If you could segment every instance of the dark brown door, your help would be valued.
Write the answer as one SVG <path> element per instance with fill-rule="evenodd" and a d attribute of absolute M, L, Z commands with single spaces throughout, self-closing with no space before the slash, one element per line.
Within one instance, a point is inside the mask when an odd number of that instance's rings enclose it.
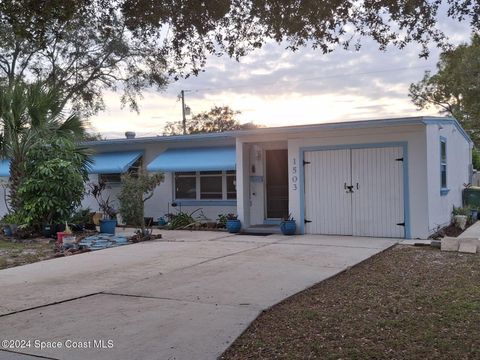
<path fill-rule="evenodd" d="M 269 219 L 281 218 L 288 215 L 288 150 L 267 150 L 266 153 L 266 216 Z"/>

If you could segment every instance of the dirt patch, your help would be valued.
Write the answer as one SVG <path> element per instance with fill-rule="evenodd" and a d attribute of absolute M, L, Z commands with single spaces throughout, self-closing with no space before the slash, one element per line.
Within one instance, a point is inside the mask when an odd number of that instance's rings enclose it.
<path fill-rule="evenodd" d="M 0 270 L 3 269 L 27 264 L 48 259 L 53 258 L 55 254 L 55 246 L 49 243 L 49 239 L 32 239 L 14 242 L 8 239 L 0 239 Z"/>
<path fill-rule="evenodd" d="M 397 246 L 351 269 L 290 298 L 260 315 L 245 332 L 223 355 L 221 359 L 467 359 L 480 358 L 480 256 L 441 252 L 437 249 Z"/>
<path fill-rule="evenodd" d="M 457 237 L 460 235 L 465 231 L 471 226 L 474 224 L 472 223 L 467 223 L 467 224 L 466 228 L 462 230 L 454 224 L 453 223 L 449 225 L 444 227 L 437 231 L 428 238 L 435 239 L 440 239 L 447 236 L 448 237 Z"/>

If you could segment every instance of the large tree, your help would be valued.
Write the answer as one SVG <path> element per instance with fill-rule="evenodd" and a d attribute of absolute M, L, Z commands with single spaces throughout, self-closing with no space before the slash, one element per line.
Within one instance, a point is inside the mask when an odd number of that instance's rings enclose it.
<path fill-rule="evenodd" d="M 185 133 L 188 134 L 211 133 L 245 129 L 251 129 L 259 126 L 252 123 L 241 124 L 236 118 L 236 115 L 240 114 L 240 111 L 236 111 L 227 106 L 215 106 L 208 111 L 193 115 L 191 118 L 186 120 L 186 126 Z M 164 135 L 179 135 L 184 133 L 183 128 L 183 123 L 181 120 L 167 123 L 164 129 Z"/>
<path fill-rule="evenodd" d="M 469 0 L 328 0 L 324 1 L 308 0 L 110 0 L 1 0 L 0 5 L 0 79 L 10 85 L 19 80 L 44 79 L 65 90 L 67 99 L 92 114 L 103 107 L 102 90 L 120 88 L 123 92 L 121 101 L 136 109 L 138 97 L 146 87 L 163 88 L 169 79 L 196 74 L 201 71 L 209 54 L 222 55 L 238 58 L 272 39 L 293 50 L 306 45 L 328 52 L 338 47 L 360 46 L 361 37 L 373 38 L 383 50 L 389 44 L 402 48 L 410 42 L 416 42 L 423 46 L 422 56 L 428 54 L 428 44 L 432 41 L 442 46 L 446 44 L 444 35 L 436 25 L 443 15 L 441 9 L 451 18 L 469 22 L 473 29 L 480 29 L 480 3 Z"/>
<path fill-rule="evenodd" d="M 413 102 L 421 110 L 432 106 L 439 108 L 441 112 L 456 118 L 469 133 L 476 146 L 480 147 L 480 38 L 479 34 L 473 34 L 470 44 L 462 44 L 454 49 L 441 54 L 436 73 L 426 72 L 422 80 L 417 83 L 411 84 L 409 94 Z"/>
<path fill-rule="evenodd" d="M 16 193 L 25 172 L 25 163 L 28 151 L 41 140 L 50 139 L 66 139 L 76 143 L 84 138 L 86 123 L 75 114 L 65 114 L 64 110 L 65 100 L 58 89 L 49 87 L 41 83 L 36 83 L 28 85 L 18 83 L 11 87 L 0 87 L 0 157 L 10 160 L 9 198 L 12 210 L 17 210 L 20 205 L 20 200 Z"/>

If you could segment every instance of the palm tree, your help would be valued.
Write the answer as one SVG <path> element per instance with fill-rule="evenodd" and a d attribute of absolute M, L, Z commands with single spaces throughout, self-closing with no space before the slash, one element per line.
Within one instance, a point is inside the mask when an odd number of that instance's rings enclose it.
<path fill-rule="evenodd" d="M 10 160 L 10 171 L 9 198 L 10 206 L 13 211 L 18 210 L 20 204 L 17 195 L 17 190 L 24 173 L 24 164 L 28 150 L 40 139 L 57 138 L 63 138 L 78 142 L 86 136 L 86 123 L 75 114 L 65 115 L 64 109 L 66 102 L 58 89 L 50 87 L 40 82 L 28 85 L 17 83 L 12 87 L 0 88 L 0 125 L 3 130 L 0 134 L 0 157 Z"/>

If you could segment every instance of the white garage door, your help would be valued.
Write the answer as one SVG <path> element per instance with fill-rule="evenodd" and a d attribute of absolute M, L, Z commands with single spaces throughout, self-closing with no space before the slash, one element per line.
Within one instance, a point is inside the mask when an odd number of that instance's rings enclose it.
<path fill-rule="evenodd" d="M 404 237 L 403 163 L 403 147 L 385 147 L 380 148 L 345 149 L 339 150 L 313 151 L 305 153 L 305 205 L 306 233 L 386 237 Z"/>

